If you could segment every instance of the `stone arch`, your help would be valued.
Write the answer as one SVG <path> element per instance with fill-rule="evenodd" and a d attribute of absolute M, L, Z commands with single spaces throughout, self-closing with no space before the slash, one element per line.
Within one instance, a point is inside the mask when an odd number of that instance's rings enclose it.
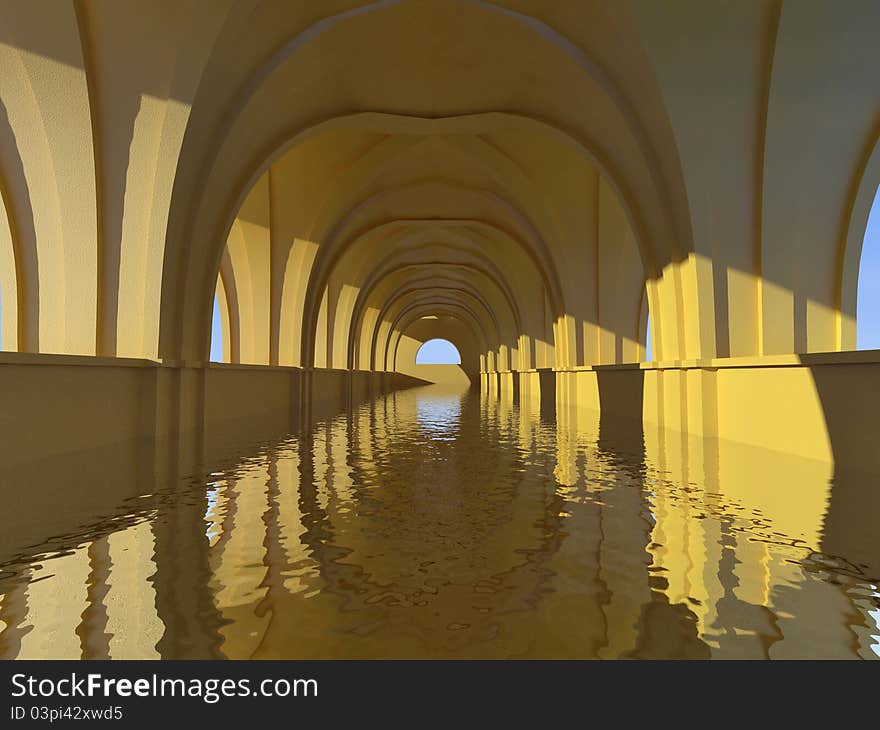
<path fill-rule="evenodd" d="M 256 93 L 257 87 L 260 84 L 254 83 L 247 87 L 251 90 L 248 93 L 248 98 L 250 98 L 251 92 Z M 533 29 L 531 30 L 534 31 L 538 29 L 538 27 L 533 23 L 527 23 L 525 24 L 529 26 Z M 332 23 L 328 23 L 324 25 L 322 25 L 322 30 L 329 28 L 329 26 L 333 24 Z M 542 38 L 551 36 L 552 34 L 547 33 L 543 33 L 543 30 L 541 36 Z M 244 99 L 242 96 L 240 106 L 244 106 Z M 346 16 L 346 19 L 350 19 L 355 16 L 353 15 L 351 16 Z M 269 77 L 264 74 L 266 80 Z M 204 189 L 204 186 L 200 186 L 200 189 Z M 289 138 L 289 132 L 286 136 Z M 214 146 L 214 149 L 217 149 L 217 146 Z M 486 10 L 485 6 L 482 10 Z M 310 40 L 314 40 L 314 38 L 310 38 Z M 231 115 L 229 116 L 233 116 L 235 115 Z M 231 127 L 232 123 L 230 123 Z"/>
<path fill-rule="evenodd" d="M 445 338 L 432 338 L 423 342 L 416 354 L 416 364 L 461 364 L 461 354 L 459 350 L 452 341 Z M 443 352 L 439 359 L 432 360 L 431 358 L 438 357 L 427 352 L 428 346 L 440 347 Z"/>

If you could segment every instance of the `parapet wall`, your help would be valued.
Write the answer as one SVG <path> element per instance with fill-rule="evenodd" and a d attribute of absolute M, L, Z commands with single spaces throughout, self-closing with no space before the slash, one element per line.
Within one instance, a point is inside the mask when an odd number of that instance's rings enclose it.
<path fill-rule="evenodd" d="M 603 418 L 629 422 L 702 437 L 718 438 L 824 462 L 830 462 L 872 471 L 880 469 L 880 418 L 880 351 L 866 351 L 793 356 L 717 359 L 702 361 L 599 366 L 562 371 L 531 371 L 519 373 L 482 373 L 480 382 L 484 391 L 539 404 L 545 415 L 551 401 L 557 410 L 573 408 L 603 413 Z"/>
<path fill-rule="evenodd" d="M 424 384 L 421 380 L 402 374 L 317 369 L 306 373 L 299 368 L 217 364 L 172 364 L 140 359 L 0 353 L 0 392 L 4 393 L 0 416 L 0 471 L 59 455 L 106 448 L 147 438 L 179 442 L 174 448 L 202 450 L 208 443 L 247 433 L 254 435 L 295 431 L 310 418 L 328 417 L 384 392 Z"/>
<path fill-rule="evenodd" d="M 66 453 L 73 453 L 142 438 L 180 439 L 182 434 L 196 434 L 193 449 L 237 424 L 246 432 L 261 429 L 275 433 L 295 430 L 310 419 L 330 417 L 379 394 L 424 383 L 408 374 L 216 364 L 172 364 L 149 360 L 1 353 L 0 384 L 4 396 L 0 416 L 0 468 Z M 482 373 L 480 379 L 483 390 L 537 405 L 541 417 L 551 417 L 557 410 L 573 408 L 604 413 L 607 419 L 635 422 L 702 437 L 715 437 L 816 460 L 875 470 L 880 467 L 880 419 L 880 353 L 874 351 L 810 355 L 587 367 L 572 370 Z"/>

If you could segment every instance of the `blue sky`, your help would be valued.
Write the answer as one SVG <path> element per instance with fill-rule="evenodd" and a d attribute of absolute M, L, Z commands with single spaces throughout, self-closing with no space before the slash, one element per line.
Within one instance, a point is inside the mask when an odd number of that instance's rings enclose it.
<path fill-rule="evenodd" d="M 427 341 L 422 345 L 417 354 L 416 359 L 416 364 L 460 364 L 461 361 L 459 352 L 451 342 L 443 339 L 432 339 Z"/>
<path fill-rule="evenodd" d="M 222 331 L 222 325 L 218 298 L 215 296 L 214 300 L 212 320 L 212 331 L 210 357 L 210 361 L 219 362 L 223 362 Z"/>
<path fill-rule="evenodd" d="M 859 275 L 857 313 L 857 349 L 880 349 L 880 189 L 878 189 L 869 217 L 863 245 Z"/>

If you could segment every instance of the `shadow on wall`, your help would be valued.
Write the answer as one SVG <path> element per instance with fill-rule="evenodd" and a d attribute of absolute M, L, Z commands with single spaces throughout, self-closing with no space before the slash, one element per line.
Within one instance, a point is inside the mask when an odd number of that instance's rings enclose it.
<path fill-rule="evenodd" d="M 865 519 L 865 515 L 880 516 L 880 492 L 876 479 L 880 471 L 880 454 L 876 439 L 876 423 L 880 409 L 880 369 L 873 363 L 830 366 L 810 364 L 810 355 L 801 355 L 801 360 L 809 365 L 824 415 L 834 461 L 834 476 L 821 544 L 822 550 L 828 556 L 846 555 L 852 564 L 842 569 L 880 579 L 880 534 L 875 519 Z"/>
<path fill-rule="evenodd" d="M 606 451 L 642 458 L 644 454 L 644 434 L 642 416 L 644 389 L 644 371 L 638 368 L 626 369 L 597 367 L 595 370 L 597 379 L 600 407 L 599 448 Z"/>
<path fill-rule="evenodd" d="M 880 453 L 877 448 L 876 435 L 877 416 L 880 411 L 880 370 L 875 363 L 862 363 L 823 365 L 817 363 L 817 358 L 802 354 L 799 359 L 808 366 L 821 404 L 835 464 L 870 472 L 880 473 Z"/>
<path fill-rule="evenodd" d="M 538 369 L 539 388 L 540 396 L 540 419 L 549 423 L 556 423 L 556 397 L 557 375 L 551 368 Z"/>
<path fill-rule="evenodd" d="M 835 467 L 820 545 L 823 554 L 828 557 L 838 570 L 875 582 L 880 579 L 880 532 L 877 528 L 876 518 L 880 513 L 880 490 L 877 486 L 876 477 L 872 478 L 863 471 L 839 465 Z M 836 556 L 847 556 L 845 561 Z M 822 556 L 817 556 L 823 562 Z"/>

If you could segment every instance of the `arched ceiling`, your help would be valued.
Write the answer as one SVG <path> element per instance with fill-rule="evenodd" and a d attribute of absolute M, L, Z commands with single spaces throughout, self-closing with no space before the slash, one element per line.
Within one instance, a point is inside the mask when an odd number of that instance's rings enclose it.
<path fill-rule="evenodd" d="M 845 14 L 831 4 L 773 0 L 725 4 L 639 0 L 153 0 L 148 3 L 61 0 L 49 23 L 39 3 L 0 7 L 0 195 L 0 276 L 3 342 L 25 351 L 203 361 L 207 354 L 212 293 L 227 248 L 224 280 L 244 362 L 306 366 L 347 363 L 361 286 L 373 286 L 389 253 L 410 264 L 433 262 L 440 277 L 447 262 L 479 266 L 520 308 L 519 367 L 574 367 L 640 356 L 641 289 L 647 288 L 655 356 L 670 360 L 812 352 L 851 348 L 855 340 L 855 282 L 868 205 L 878 184 L 875 22 L 880 11 L 873 0 L 854 0 Z M 339 348 L 333 342 L 339 317 L 347 331 Z"/>
<path fill-rule="evenodd" d="M 314 363 L 318 322 L 341 311 L 333 297 L 348 291 L 346 316 L 360 319 L 363 307 L 375 307 L 386 289 L 374 284 L 390 258 L 428 267 L 447 284 L 462 264 L 477 267 L 503 297 L 487 304 L 493 322 L 509 317 L 511 300 L 531 299 L 540 322 L 524 323 L 517 313 L 513 339 L 531 325 L 533 339 L 554 340 L 546 328 L 573 309 L 571 290 L 577 288 L 576 274 L 567 270 L 566 248 L 594 234 L 586 198 L 600 178 L 616 197 L 635 236 L 642 268 L 648 275 L 681 253 L 688 239 L 684 202 L 673 159 L 656 151 L 674 149 L 660 109 L 648 66 L 638 53 L 624 54 L 604 34 L 627 35 L 625 17 L 601 3 L 584 5 L 575 23 L 568 8 L 547 9 L 544 3 L 493 3 L 476 0 L 388 0 L 374 3 L 321 3 L 321 18 L 312 7 L 299 14 L 269 2 L 232 10 L 193 107 L 171 208 L 163 287 L 182 294 L 163 310 L 162 350 L 196 357 L 205 342 L 204 323 L 227 234 L 236 215 L 247 218 L 246 201 L 256 182 L 268 174 L 272 214 L 255 213 L 287 247 L 298 239 L 316 244 L 315 257 L 304 279 L 285 276 L 285 285 L 302 287 L 302 363 Z M 440 288 L 427 277 L 419 280 L 427 299 L 441 303 Z M 442 287 L 443 295 L 461 301 L 469 294 L 459 285 Z M 350 362 L 352 343 L 340 360 L 331 343 L 329 366 Z M 439 256 L 430 246 L 457 251 L 457 260 Z M 356 343 L 355 322 L 346 321 L 346 340 Z M 579 38 L 560 34 L 557 23 Z M 223 86 L 212 75 L 223 72 Z"/>

